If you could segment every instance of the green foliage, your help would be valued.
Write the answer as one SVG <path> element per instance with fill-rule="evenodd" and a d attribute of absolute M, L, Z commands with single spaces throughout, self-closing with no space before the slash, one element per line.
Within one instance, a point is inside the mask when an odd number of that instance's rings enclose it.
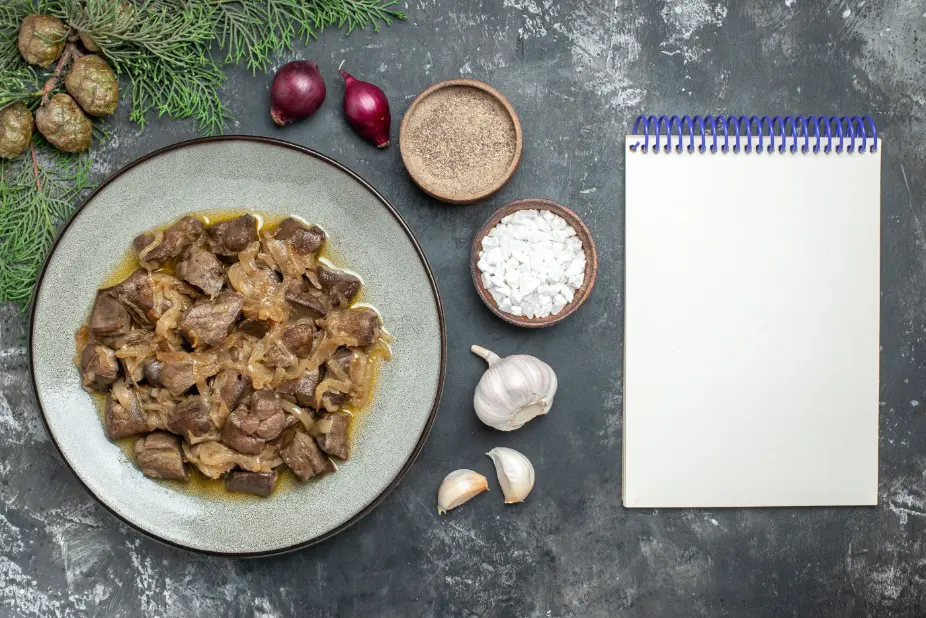
<path fill-rule="evenodd" d="M 266 70 L 275 56 L 300 42 L 309 43 L 318 33 L 332 26 L 351 32 L 405 18 L 404 14 L 392 8 L 398 0 L 138 0 L 131 2 L 116 0 L 0 0 L 0 108 L 14 101 L 24 101 L 33 110 L 41 100 L 38 93 L 49 74 L 40 75 L 22 60 L 16 44 L 22 18 L 29 13 L 55 14 L 83 36 L 90 38 L 120 77 L 122 103 L 131 105 L 130 119 L 143 128 L 152 115 L 174 119 L 194 119 L 201 134 L 220 133 L 230 116 L 220 97 L 225 78 L 221 68 L 225 64 L 244 64 L 253 72 Z M 0 302 L 17 302 L 24 308 L 29 303 L 36 277 L 54 237 L 56 226 L 69 216 L 79 195 L 90 187 L 90 156 L 59 153 L 38 136 L 33 140 L 38 163 L 35 167 L 30 152 L 13 161 L 0 160 Z"/>
<path fill-rule="evenodd" d="M 91 159 L 88 154 L 70 155 L 60 152 L 46 144 L 40 137 L 35 137 L 33 145 L 42 154 L 35 167 L 30 153 L 11 161 L 0 160 L 0 302 L 13 302 L 25 307 L 30 301 L 37 276 L 55 236 L 57 227 L 73 212 L 75 200 L 90 186 Z"/>
<path fill-rule="evenodd" d="M 254 72 L 267 69 L 273 57 L 301 40 L 306 43 L 326 26 L 346 27 L 348 32 L 370 26 L 377 31 L 380 22 L 389 24 L 393 18 L 404 18 L 404 14 L 390 8 L 397 0 L 148 0 L 125 6 L 112 0 L 51 0 L 49 10 L 73 27 L 91 37 L 117 73 L 128 80 L 127 94 L 132 106 L 131 119 L 143 127 L 150 113 L 175 119 L 194 118 L 203 134 L 220 133 L 229 113 L 219 98 L 224 79 L 221 63 L 244 64 Z M 215 62 L 212 52 L 214 45 L 223 53 L 223 63 Z"/>

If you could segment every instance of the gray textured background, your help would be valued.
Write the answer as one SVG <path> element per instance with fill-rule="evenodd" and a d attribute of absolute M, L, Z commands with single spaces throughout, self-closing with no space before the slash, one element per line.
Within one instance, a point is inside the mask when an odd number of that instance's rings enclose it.
<path fill-rule="evenodd" d="M 25 320 L 7 307 L 0 316 L 0 615 L 213 616 L 926 616 L 926 458 L 923 396 L 926 319 L 926 178 L 926 63 L 920 35 L 926 30 L 926 7 L 922 0 L 762 0 L 578 0 L 422 0 L 408 6 L 409 20 L 375 34 L 327 32 L 307 50 L 280 59 L 315 58 L 328 80 L 328 100 L 318 116 L 280 131 L 266 114 L 269 77 L 232 69 L 225 97 L 237 120 L 228 132 L 277 136 L 320 149 L 362 174 L 392 200 L 424 245 L 443 293 L 449 331 L 448 378 L 443 403 L 424 452 L 398 489 L 375 512 L 348 531 L 323 545 L 276 558 L 246 561 L 207 558 L 164 547 L 122 526 L 83 491 L 46 439 L 29 387 L 23 343 Z M 628 511 L 620 503 L 621 408 L 623 135 L 638 112 L 661 113 L 872 114 L 884 138 L 882 217 L 881 498 L 878 508 Z M 460 75 L 484 79 L 505 93 L 522 117 L 525 155 L 514 181 L 487 203 L 464 207 L 438 205 L 416 190 L 403 171 L 397 146 L 381 153 L 360 140 L 343 124 L 336 68 L 342 59 L 356 77 L 380 83 L 392 101 L 394 134 L 411 99 L 431 82 Z M 497 205 L 522 197 L 545 197 L 571 206 L 589 223 L 598 243 L 601 265 L 596 291 L 579 314 L 549 330 L 532 333 L 507 326 L 481 306 L 470 284 L 467 259 L 471 236 Z M 562 384 L 551 415 L 505 436 L 481 426 L 471 410 L 471 394 L 484 366 L 467 348 L 478 341 L 502 354 L 527 351 L 555 366 Z M 513 446 L 533 459 L 539 480 L 527 504 L 504 507 L 497 488 L 440 520 L 434 512 L 435 491 L 444 473 L 461 466 L 492 473 L 485 451 L 496 445 Z M 196 134 L 189 124 L 158 122 L 142 133 L 126 122 L 124 107 L 111 125 L 113 139 L 97 150 L 95 169 L 99 179 L 144 153 Z"/>

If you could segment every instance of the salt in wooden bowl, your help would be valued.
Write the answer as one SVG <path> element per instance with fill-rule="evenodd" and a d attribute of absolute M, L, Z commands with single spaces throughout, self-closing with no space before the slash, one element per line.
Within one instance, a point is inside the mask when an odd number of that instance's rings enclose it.
<path fill-rule="evenodd" d="M 531 328 L 548 327 L 563 320 L 577 311 L 589 296 L 596 280 L 598 264 L 597 251 L 590 231 L 578 215 L 568 208 L 548 200 L 538 199 L 522 199 L 508 204 L 497 210 L 475 236 L 472 244 L 470 264 L 473 283 L 480 298 L 493 313 L 504 321 L 514 325 Z M 575 231 L 582 244 L 586 259 L 586 265 L 583 283 L 575 292 L 573 300 L 565 306 L 560 313 L 542 318 L 536 317 L 517 316 L 501 311 L 495 301 L 482 282 L 482 273 L 477 266 L 483 238 L 505 217 L 518 211 L 527 209 L 548 210 L 564 219 Z"/>
<path fill-rule="evenodd" d="M 437 199 L 454 204 L 469 204 L 484 199 L 497 192 L 510 180 L 518 166 L 523 148 L 522 128 L 517 115 L 507 98 L 488 84 L 473 79 L 453 79 L 439 82 L 426 89 L 412 103 L 402 121 L 399 139 L 403 162 L 413 181 L 427 194 Z"/>

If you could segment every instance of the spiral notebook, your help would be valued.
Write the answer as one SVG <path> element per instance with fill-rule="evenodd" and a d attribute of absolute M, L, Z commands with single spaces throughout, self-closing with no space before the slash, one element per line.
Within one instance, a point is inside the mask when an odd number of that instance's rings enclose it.
<path fill-rule="evenodd" d="M 880 189 L 881 143 L 869 117 L 641 117 L 625 144 L 626 168 L 623 502 L 626 507 L 707 507 L 877 504 L 878 465 Z"/>

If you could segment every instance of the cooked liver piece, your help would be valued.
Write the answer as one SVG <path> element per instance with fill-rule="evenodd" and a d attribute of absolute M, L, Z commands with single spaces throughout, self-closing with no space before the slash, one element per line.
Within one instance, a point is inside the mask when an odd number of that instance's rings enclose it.
<path fill-rule="evenodd" d="M 350 420 L 350 415 L 342 413 L 327 413 L 320 416 L 319 420 L 331 419 L 332 423 L 332 428 L 328 433 L 315 436 L 316 441 L 321 449 L 330 455 L 337 457 L 343 460 L 348 460 L 348 431 Z"/>
<path fill-rule="evenodd" d="M 359 346 L 365 346 L 374 343 L 381 333 L 381 320 L 379 316 L 373 309 L 365 307 L 359 307 L 331 313 L 324 319 L 324 328 L 330 335 L 351 337 L 355 341 L 350 345 Z"/>
<path fill-rule="evenodd" d="M 106 431 L 109 438 L 115 440 L 148 431 L 147 417 L 134 392 L 131 391 L 132 404 L 127 408 L 120 404 L 118 400 L 111 394 L 107 397 L 104 414 Z"/>
<path fill-rule="evenodd" d="M 135 442 L 134 453 L 137 463 L 145 475 L 152 478 L 179 480 L 188 480 L 187 471 L 182 457 L 179 438 L 166 432 L 155 431 L 143 437 L 139 437 Z"/>
<path fill-rule="evenodd" d="M 208 409 L 200 396 L 196 395 L 187 398 L 175 406 L 168 417 L 167 426 L 171 432 L 181 435 L 189 443 L 194 443 L 205 436 L 215 428 L 208 413 Z"/>
<path fill-rule="evenodd" d="M 348 348 L 340 347 L 326 362 L 326 377 L 336 377 L 331 370 L 331 366 L 335 365 L 340 368 L 343 373 L 349 377 L 349 372 L 353 354 Z M 322 396 L 322 406 L 330 412 L 337 411 L 347 398 L 347 394 L 339 391 L 331 390 L 326 390 Z"/>
<path fill-rule="evenodd" d="M 131 329 L 131 317 L 123 305 L 116 299 L 111 290 L 103 290 L 98 292 L 90 315 L 89 324 L 90 329 L 96 336 L 109 336 L 126 334 Z"/>
<path fill-rule="evenodd" d="M 247 318 L 238 325 L 238 330 L 258 339 L 263 338 L 269 330 L 270 326 L 269 322 L 255 318 Z"/>
<path fill-rule="evenodd" d="M 174 396 L 178 396 L 184 393 L 195 384 L 195 380 L 192 361 L 187 360 L 183 361 L 170 361 L 164 362 L 160 372 L 160 380 L 164 387 Z"/>
<path fill-rule="evenodd" d="M 309 356 L 312 350 L 314 338 L 314 327 L 308 323 L 301 323 L 288 326 L 284 329 L 281 335 L 281 339 L 288 349 L 296 356 L 300 358 L 305 358 Z"/>
<path fill-rule="evenodd" d="M 332 307 L 348 306 L 362 286 L 362 281 L 355 275 L 327 267 L 323 263 L 316 267 L 315 272 L 322 289 L 326 294 Z"/>
<path fill-rule="evenodd" d="M 244 299 L 242 295 L 236 292 L 226 291 L 221 294 L 214 300 L 200 299 L 185 313 L 180 322 L 177 329 L 195 348 L 204 345 L 219 346 L 228 335 L 230 328 L 240 315 Z"/>
<path fill-rule="evenodd" d="M 255 392 L 251 395 L 249 407 L 243 404 L 238 406 L 228 417 L 223 428 L 221 439 L 226 445 L 242 453 L 253 454 L 261 453 L 265 441 L 276 438 L 282 430 L 285 418 L 277 393 L 267 388 Z"/>
<path fill-rule="evenodd" d="M 132 274 L 120 283 L 110 288 L 115 296 L 129 312 L 139 325 L 149 327 L 154 323 L 149 313 L 154 309 L 154 286 L 147 271 L 140 268 L 135 270 Z"/>
<path fill-rule="evenodd" d="M 265 497 L 271 494 L 276 484 L 279 474 L 275 471 L 266 473 L 237 470 L 233 470 L 226 475 L 225 480 L 225 486 L 228 491 L 240 493 L 246 493 Z"/>
<path fill-rule="evenodd" d="M 87 344 L 81 356 L 80 363 L 84 386 L 105 393 L 118 377 L 119 373 L 119 364 L 113 351 L 107 347 L 101 345 Z"/>
<path fill-rule="evenodd" d="M 296 253 L 300 255 L 306 255 L 315 253 L 320 250 L 326 240 L 326 236 L 323 230 L 316 226 L 307 227 L 299 221 L 291 217 L 283 220 L 279 225 L 273 237 L 278 240 L 286 240 L 290 241 Z"/>
<path fill-rule="evenodd" d="M 244 398 L 251 393 L 252 387 L 250 378 L 239 374 L 233 369 L 225 369 L 218 373 L 213 380 L 212 387 L 215 392 L 218 396 L 225 404 L 229 410 L 234 410 Z"/>
<path fill-rule="evenodd" d="M 240 405 L 227 417 L 221 433 L 221 442 L 239 452 L 247 454 L 259 454 L 263 449 L 265 441 L 250 433 L 245 429 L 249 422 L 249 413 L 246 405 Z"/>
<path fill-rule="evenodd" d="M 212 298 L 220 293 L 225 284 L 226 278 L 225 268 L 214 254 L 194 245 L 186 250 L 181 261 L 177 263 L 175 271 L 178 277 L 196 287 Z"/>
<path fill-rule="evenodd" d="M 277 388 L 277 392 L 284 396 L 288 395 L 290 399 L 294 399 L 298 405 L 305 407 L 315 408 L 315 390 L 322 379 L 322 371 L 317 368 L 312 370 L 304 372 L 302 376 L 296 379 L 285 381 Z"/>
<path fill-rule="evenodd" d="M 158 387 L 162 387 L 163 385 L 161 381 L 161 372 L 165 364 L 153 358 L 146 360 L 143 366 L 143 376 L 145 381 L 151 386 Z"/>
<path fill-rule="evenodd" d="M 242 251 L 251 243 L 257 240 L 257 233 L 256 220 L 253 216 L 245 214 L 237 218 L 215 224 L 208 229 L 206 235 L 206 248 L 217 255 L 228 256 L 233 256 Z"/>
<path fill-rule="evenodd" d="M 142 257 L 143 251 L 153 243 L 156 237 L 154 233 L 147 233 L 137 236 L 133 242 L 133 248 L 142 266 L 154 270 L 161 267 L 167 260 L 178 256 L 202 235 L 204 228 L 203 223 L 197 219 L 188 216 L 182 218 L 164 231 L 162 241 Z"/>
<path fill-rule="evenodd" d="M 291 281 L 288 285 L 285 294 L 285 299 L 290 302 L 312 310 L 322 316 L 327 315 L 327 308 L 320 298 L 312 294 L 313 288 L 310 288 L 308 283 L 304 278 L 297 281 Z"/>
<path fill-rule="evenodd" d="M 281 443 L 280 455 L 285 462 L 301 480 L 305 481 L 318 474 L 335 472 L 336 468 L 333 463 L 321 450 L 314 440 L 307 434 L 299 430 L 290 430 L 285 435 Z"/>

